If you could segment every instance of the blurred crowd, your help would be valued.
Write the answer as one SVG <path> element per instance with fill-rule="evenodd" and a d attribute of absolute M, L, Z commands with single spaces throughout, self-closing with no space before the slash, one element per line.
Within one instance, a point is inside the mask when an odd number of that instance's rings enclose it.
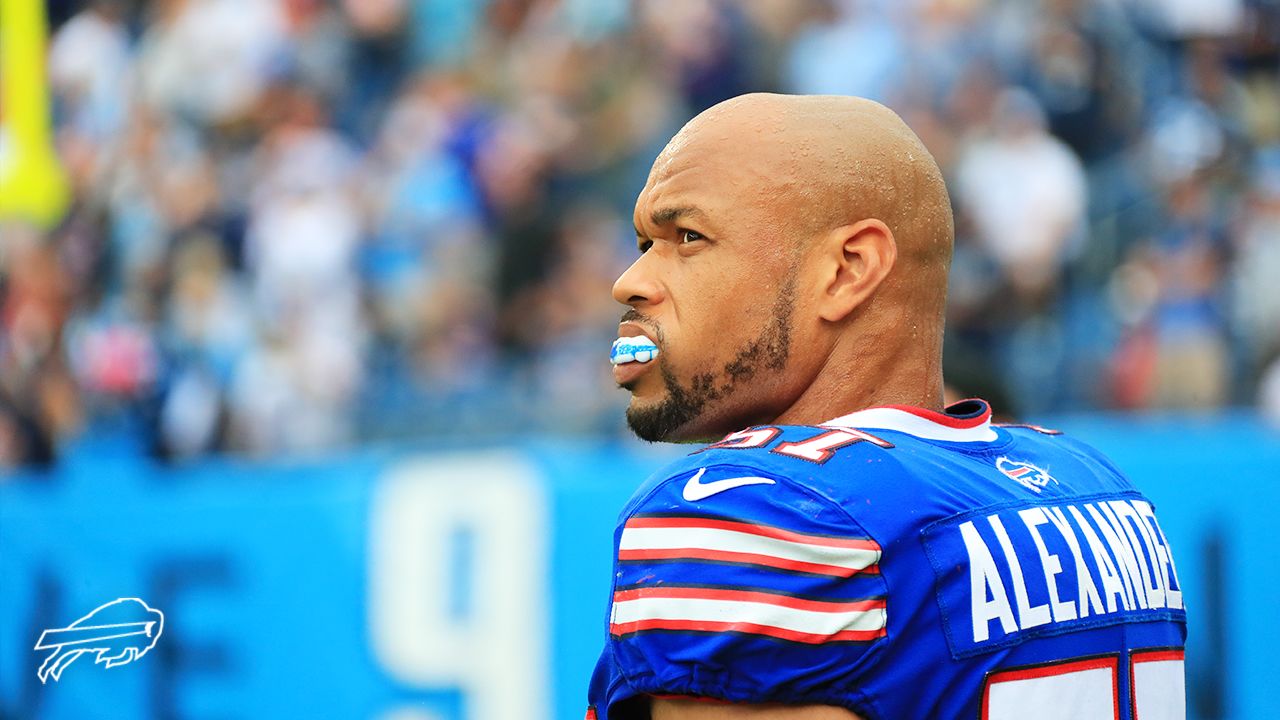
<path fill-rule="evenodd" d="M 613 389 L 606 358 L 621 308 L 608 299 L 612 281 L 635 255 L 629 211 L 654 155 L 687 118 L 713 103 L 747 91 L 854 94 L 879 100 L 898 110 L 924 139 L 946 172 L 958 218 L 945 370 L 955 393 L 986 396 L 1010 417 L 1090 409 L 1207 409 L 1254 405 L 1280 417 L 1280 7 L 1262 0 L 436 0 L 50 0 L 49 64 L 58 154 L 72 183 L 74 205 L 53 231 L 0 223 L 0 459 L 6 464 L 51 462 L 60 447 L 84 438 L 120 437 L 172 461 L 223 451 L 253 455 L 314 453 L 375 440 L 620 432 L 623 394 Z"/>

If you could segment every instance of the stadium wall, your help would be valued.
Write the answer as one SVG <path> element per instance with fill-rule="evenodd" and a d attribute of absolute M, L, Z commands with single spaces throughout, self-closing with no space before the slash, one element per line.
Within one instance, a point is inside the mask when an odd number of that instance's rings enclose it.
<path fill-rule="evenodd" d="M 609 581 L 609 547 L 615 516 L 634 486 L 679 449 L 541 439 L 503 447 L 373 450 L 303 463 L 210 462 L 173 468 L 99 450 L 78 454 L 52 473 L 0 479 L 0 718 L 214 718 L 299 717 L 416 720 L 578 720 L 585 710 L 585 689 L 599 648 Z M 1089 416 L 1056 424 L 1106 450 L 1153 498 L 1174 549 L 1192 623 L 1188 645 L 1189 718 L 1263 718 L 1280 706 L 1280 686 L 1270 680 L 1270 652 L 1280 645 L 1280 625 L 1272 616 L 1280 599 L 1280 562 L 1271 548 L 1280 500 L 1280 435 L 1243 416 L 1196 421 Z M 43 629 L 67 626 L 105 602 L 134 596 L 166 614 L 162 639 L 139 661 L 107 670 L 82 656 L 56 681 L 36 678 L 47 652 L 31 649 Z"/>

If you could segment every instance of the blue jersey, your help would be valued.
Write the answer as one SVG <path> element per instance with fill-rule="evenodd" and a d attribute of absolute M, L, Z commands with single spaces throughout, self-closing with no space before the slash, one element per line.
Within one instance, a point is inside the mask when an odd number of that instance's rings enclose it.
<path fill-rule="evenodd" d="M 644 717 L 649 696 L 702 697 L 737 703 L 817 704 L 844 707 L 870 720 L 922 718 L 1166 720 L 1185 716 L 1183 657 L 1185 614 L 1172 551 L 1150 503 L 1104 456 L 1078 441 L 1041 427 L 992 425 L 986 403 L 966 400 L 942 414 L 903 406 L 863 410 L 818 426 L 762 426 L 737 432 L 676 462 L 647 481 L 623 510 L 615 537 L 614 585 L 608 615 L 608 641 L 591 683 L 588 717 L 610 720 Z"/>

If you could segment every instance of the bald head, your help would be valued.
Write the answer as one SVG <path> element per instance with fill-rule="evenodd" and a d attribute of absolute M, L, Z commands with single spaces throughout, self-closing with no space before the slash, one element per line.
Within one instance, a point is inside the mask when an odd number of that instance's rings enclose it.
<path fill-rule="evenodd" d="M 903 272 L 940 271 L 945 276 L 953 239 L 953 219 L 948 194 L 938 165 L 920 140 L 898 115 L 883 105 L 867 99 L 842 96 L 796 96 L 758 93 L 731 98 L 699 114 L 680 130 L 655 161 L 649 185 L 691 163 L 712 162 L 724 172 L 732 173 L 749 202 L 774 214 L 783 223 L 802 230 L 802 237 L 791 231 L 775 237 L 783 244 L 809 238 L 836 227 L 872 217 L 883 220 L 896 237 Z"/>

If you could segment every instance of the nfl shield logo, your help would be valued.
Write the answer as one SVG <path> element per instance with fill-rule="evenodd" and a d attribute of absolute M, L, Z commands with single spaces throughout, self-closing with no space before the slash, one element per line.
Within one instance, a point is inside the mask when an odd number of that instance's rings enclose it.
<path fill-rule="evenodd" d="M 1006 457 L 998 457 L 996 464 L 998 469 L 1006 476 L 1039 495 L 1043 488 L 1051 482 L 1058 483 L 1055 479 L 1042 469 L 1028 462 L 1011 460 Z"/>

